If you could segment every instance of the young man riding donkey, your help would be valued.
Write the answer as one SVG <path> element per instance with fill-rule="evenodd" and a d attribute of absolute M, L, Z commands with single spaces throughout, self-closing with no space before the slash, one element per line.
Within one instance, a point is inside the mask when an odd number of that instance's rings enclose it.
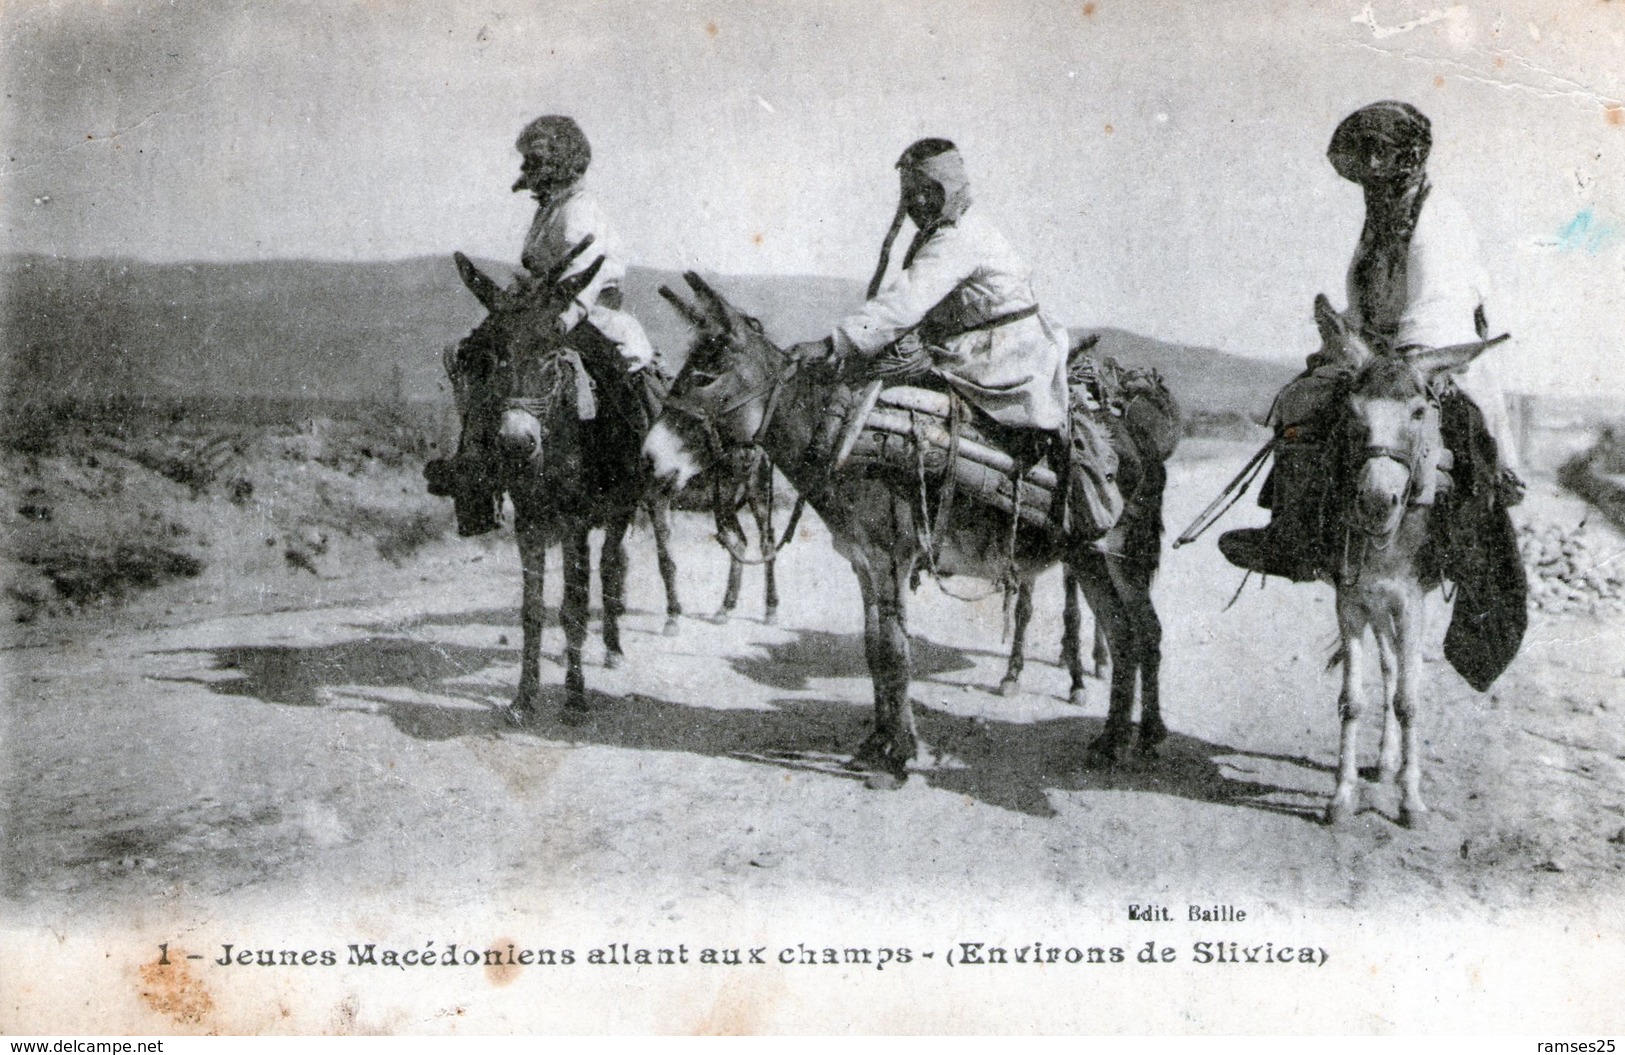
<path fill-rule="evenodd" d="M 1121 497 L 1109 479 L 1116 471 L 1109 443 L 1086 413 L 1072 412 L 1067 381 L 1069 338 L 1066 329 L 1040 310 L 1031 287 L 1030 272 L 992 222 L 973 205 L 962 155 L 950 140 L 929 137 L 912 144 L 898 160 L 901 197 L 864 305 L 821 340 L 794 346 L 791 356 L 804 362 L 836 362 L 849 377 L 870 379 L 857 404 L 846 418 L 846 434 L 832 452 L 837 459 L 850 452 L 855 435 L 883 385 L 905 385 L 950 391 L 971 407 L 974 426 L 1020 465 L 1032 466 L 1047 457 L 1074 509 L 1095 525 L 1096 536 L 1113 526 L 1121 509 Z M 891 248 L 905 217 L 917 227 L 900 269 L 888 279 Z M 1050 508 L 1058 527 L 1069 519 L 1067 504 L 1057 500 Z"/>
<path fill-rule="evenodd" d="M 558 270 L 565 281 L 583 276 L 601 258 L 596 272 L 551 324 L 565 342 L 584 324 L 596 332 L 586 339 L 603 338 L 613 345 L 643 393 L 650 419 L 657 413 L 660 382 L 652 346 L 637 319 L 622 311 L 622 282 L 627 269 L 618 244 L 597 202 L 582 182 L 592 157 L 589 142 L 577 123 L 566 115 L 544 115 L 525 125 L 515 145 L 522 158 L 520 176 L 510 189 L 530 192 L 538 206 L 519 257 L 527 275 L 516 278 L 508 293 L 521 296 L 529 285 Z M 430 479 L 431 492 L 455 498 L 460 534 L 477 535 L 499 528 L 502 489 L 492 469 L 494 431 L 500 414 L 468 367 L 487 351 L 488 331 L 482 327 L 445 353 L 445 367 L 452 380 L 463 423 L 458 454 L 448 462 L 438 463 Z M 576 248 L 590 238 L 590 251 L 576 253 Z"/>
<path fill-rule="evenodd" d="M 677 487 L 741 446 L 758 444 L 826 522 L 836 549 L 854 568 L 863 602 L 865 651 L 875 691 L 875 727 L 852 758 L 876 786 L 897 786 L 917 753 L 905 600 L 918 573 L 976 576 L 1014 586 L 1061 561 L 1074 574 L 1103 627 L 1114 657 L 1112 699 L 1105 729 L 1089 749 L 1092 760 L 1111 761 L 1132 735 L 1136 684 L 1155 681 L 1156 662 L 1141 655 L 1161 646 L 1130 611 L 1133 586 L 1112 569 L 1124 555 L 1098 542 L 1119 523 L 1126 493 L 1136 493 L 1137 459 L 1125 428 L 1118 436 L 1081 394 L 1067 391 L 1067 333 L 1038 309 L 1026 268 L 997 229 L 972 204 L 962 158 L 950 141 L 929 138 L 913 144 L 898 161 L 902 197 L 865 304 L 822 339 L 780 350 L 765 338 L 760 322 L 740 313 L 696 273 L 685 276 L 697 299 L 692 305 L 670 289 L 661 290 L 696 330 L 696 341 L 645 447 L 659 479 Z M 1167 736 L 1151 684 L 1143 695 L 1140 746 L 1149 752 Z M 890 249 L 906 218 L 918 228 L 900 269 L 889 277 Z"/>
<path fill-rule="evenodd" d="M 1327 154 L 1338 175 L 1362 187 L 1367 217 L 1347 273 L 1348 323 L 1372 354 L 1404 357 L 1426 349 L 1466 344 L 1484 336 L 1487 284 L 1466 210 L 1428 181 L 1425 165 L 1432 143 L 1429 119 L 1407 103 L 1384 101 L 1359 109 L 1338 125 Z M 1333 571 L 1335 530 L 1329 530 L 1325 504 L 1332 485 L 1323 456 L 1327 428 L 1335 416 L 1335 396 L 1351 365 L 1320 353 L 1310 357 L 1307 371 L 1279 394 L 1270 415 L 1278 436 L 1276 468 L 1260 499 L 1274 514 L 1268 527 L 1227 532 L 1219 546 L 1231 563 L 1255 571 L 1303 582 L 1326 577 Z M 1445 442 L 1460 464 L 1476 453 L 1476 467 L 1490 481 L 1484 498 L 1498 509 L 1520 502 L 1524 486 L 1515 471 L 1515 451 L 1504 393 L 1488 357 L 1480 356 L 1458 373 L 1440 382 Z"/>
<path fill-rule="evenodd" d="M 1328 157 L 1339 174 L 1364 188 L 1367 220 L 1348 273 L 1349 312 L 1339 316 L 1323 296 L 1315 304 L 1324 346 L 1309 359 L 1308 370 L 1278 395 L 1273 410 L 1275 469 L 1260 500 L 1274 514 L 1269 527 L 1228 532 L 1218 540 L 1223 555 L 1240 567 L 1297 581 L 1324 580 L 1335 585 L 1343 681 L 1339 704 L 1342 729 L 1337 785 L 1326 813 L 1331 823 L 1346 821 L 1360 809 L 1357 759 L 1368 639 L 1374 639 L 1383 681 L 1384 729 L 1378 774 L 1400 780 L 1399 822 L 1412 827 L 1426 818 L 1420 780 L 1424 597 L 1447 580 L 1457 589 L 1443 655 L 1474 688 L 1485 691 L 1515 657 L 1526 626 L 1526 582 L 1507 508 L 1522 499 L 1504 401 L 1484 353 L 1506 338 L 1489 339 L 1484 310 L 1485 286 L 1465 213 L 1429 183 L 1424 166 L 1431 142 L 1429 121 L 1408 104 L 1380 101 L 1345 118 L 1332 139 Z"/>
<path fill-rule="evenodd" d="M 565 581 L 561 617 L 566 639 L 564 719 L 579 722 L 589 709 L 581 654 L 586 631 L 591 564 L 589 533 L 601 529 L 600 570 L 606 666 L 623 660 L 619 633 L 627 566 L 624 538 L 639 507 L 649 510 L 667 602 L 666 634 L 675 633 L 680 612 L 668 542 L 668 503 L 652 492 L 641 449 L 655 410 L 653 352 L 638 322 L 619 310 L 622 264 L 597 208 L 580 186 L 591 152 L 578 126 L 566 116 L 545 116 L 526 126 L 517 143 L 524 162 L 515 190 L 530 190 L 539 205 L 521 257 L 527 273 L 504 289 L 459 253 L 455 258 L 464 283 L 489 312 L 478 328 L 446 355 L 464 421 L 457 457 L 424 467 L 431 492 L 455 498 L 460 533 L 473 536 L 497 528 L 503 495 L 511 497 L 523 573 L 521 670 L 518 691 L 507 715 L 520 724 L 540 709 L 545 557 L 551 546 L 562 547 Z"/>

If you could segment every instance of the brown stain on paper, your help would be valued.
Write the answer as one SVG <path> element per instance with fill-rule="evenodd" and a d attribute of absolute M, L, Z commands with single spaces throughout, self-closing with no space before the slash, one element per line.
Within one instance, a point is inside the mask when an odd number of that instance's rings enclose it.
<path fill-rule="evenodd" d="M 1606 108 L 1605 113 L 1605 119 L 1608 124 L 1616 127 L 1625 126 L 1625 106 L 1615 104 Z"/>
<path fill-rule="evenodd" d="M 770 977 L 723 985 L 706 1012 L 693 1031 L 695 1035 L 714 1036 L 749 1036 L 761 1033 L 770 1019 L 770 1010 L 788 990 L 783 975 L 775 972 Z"/>
<path fill-rule="evenodd" d="M 182 1024 L 200 1023 L 214 1008 L 213 999 L 201 980 L 193 973 L 184 949 L 171 949 L 168 964 L 157 961 L 141 965 L 139 969 L 141 981 L 139 993 L 143 1001 L 156 1012 Z"/>
<path fill-rule="evenodd" d="M 719 33 L 718 25 L 714 22 L 708 22 L 705 27 L 705 31 L 708 36 L 715 40 Z"/>
<path fill-rule="evenodd" d="M 523 970 L 523 966 L 517 963 L 510 964 L 504 963 L 489 963 L 483 968 L 488 983 L 494 987 L 504 987 L 513 983 Z M 505 951 L 511 946 L 515 946 L 519 944 L 516 940 L 505 937 L 498 937 L 485 948 Z"/>

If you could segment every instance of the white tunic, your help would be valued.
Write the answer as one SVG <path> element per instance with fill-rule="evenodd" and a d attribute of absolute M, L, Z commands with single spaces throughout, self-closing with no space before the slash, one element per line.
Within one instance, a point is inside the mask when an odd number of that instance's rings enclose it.
<path fill-rule="evenodd" d="M 596 275 L 562 317 L 570 327 L 585 318 L 616 345 L 631 369 L 639 369 L 653 361 L 654 350 L 641 326 L 633 316 L 597 303 L 602 291 L 620 288 L 627 268 L 619 244 L 595 199 L 578 184 L 538 209 L 526 237 L 520 261 L 535 278 L 544 276 L 584 238 L 591 234 L 595 241 L 565 268 L 564 277 L 580 273 L 602 255 L 604 261 Z"/>
<path fill-rule="evenodd" d="M 1481 262 L 1479 244 L 1468 213 L 1451 195 L 1433 188 L 1422 204 L 1405 263 L 1405 294 L 1397 319 L 1379 320 L 1378 330 L 1391 329 L 1394 334 L 1392 348 L 1422 347 L 1433 348 L 1477 342 L 1474 312 L 1489 301 L 1489 280 Z M 1507 466 L 1515 466 L 1518 460 L 1504 390 L 1491 359 L 1497 354 L 1493 350 L 1483 354 L 1455 377 L 1458 385 L 1478 406 Z M 1357 312 L 1361 299 L 1354 284 L 1359 251 L 1349 270 L 1348 292 L 1350 308 Z"/>
<path fill-rule="evenodd" d="M 872 356 L 914 329 L 924 326 L 922 336 L 945 335 L 933 365 L 962 396 L 1003 425 L 1054 430 L 1062 427 L 1067 413 L 1066 364 L 1068 337 L 1065 328 L 1041 313 L 994 328 L 964 332 L 981 323 L 1035 306 L 1029 271 L 1001 234 L 972 206 L 953 224 L 941 226 L 929 236 L 910 261 L 855 313 L 837 325 L 832 335 L 837 355 Z"/>

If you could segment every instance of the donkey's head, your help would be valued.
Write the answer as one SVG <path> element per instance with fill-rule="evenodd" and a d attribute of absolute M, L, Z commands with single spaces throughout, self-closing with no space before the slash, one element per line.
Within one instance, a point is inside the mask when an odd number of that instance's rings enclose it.
<path fill-rule="evenodd" d="M 1363 354 L 1345 400 L 1343 435 L 1352 464 L 1359 465 L 1350 513 L 1353 527 L 1376 538 L 1390 538 L 1398 529 L 1408 507 L 1433 503 L 1444 449 L 1440 428 L 1439 386 L 1446 375 L 1463 368 L 1490 347 L 1508 338 L 1504 336 L 1461 345 L 1389 355 Z M 1337 316 L 1336 324 L 1346 330 L 1346 321 Z"/>
<path fill-rule="evenodd" d="M 697 299 L 692 305 L 666 286 L 659 291 L 695 330 L 695 340 L 666 400 L 664 410 L 651 429 L 643 447 L 657 482 L 678 489 L 732 450 L 757 443 L 771 415 L 777 389 L 789 365 L 785 354 L 764 337 L 760 321 L 735 309 L 694 272 L 684 274 Z"/>
<path fill-rule="evenodd" d="M 475 332 L 478 339 L 465 343 L 471 351 L 461 367 L 479 380 L 477 387 L 488 402 L 486 412 L 500 415 L 499 440 L 506 454 L 526 460 L 540 459 L 545 438 L 558 432 L 564 418 L 579 418 L 580 358 L 567 354 L 556 320 L 593 280 L 603 263 L 602 255 L 580 272 L 566 276 L 564 272 L 594 240 L 589 235 L 547 274 L 510 290 L 498 285 L 460 252 L 453 255 L 463 282 L 490 313 Z"/>

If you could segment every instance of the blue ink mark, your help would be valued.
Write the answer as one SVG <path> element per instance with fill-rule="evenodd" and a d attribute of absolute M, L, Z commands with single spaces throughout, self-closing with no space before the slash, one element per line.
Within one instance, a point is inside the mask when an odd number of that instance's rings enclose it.
<path fill-rule="evenodd" d="M 1619 233 L 1619 227 L 1596 218 L 1594 208 L 1587 206 L 1559 231 L 1557 246 L 1560 250 L 1568 251 L 1583 250 L 1587 253 L 1594 255 L 1614 236 Z"/>

